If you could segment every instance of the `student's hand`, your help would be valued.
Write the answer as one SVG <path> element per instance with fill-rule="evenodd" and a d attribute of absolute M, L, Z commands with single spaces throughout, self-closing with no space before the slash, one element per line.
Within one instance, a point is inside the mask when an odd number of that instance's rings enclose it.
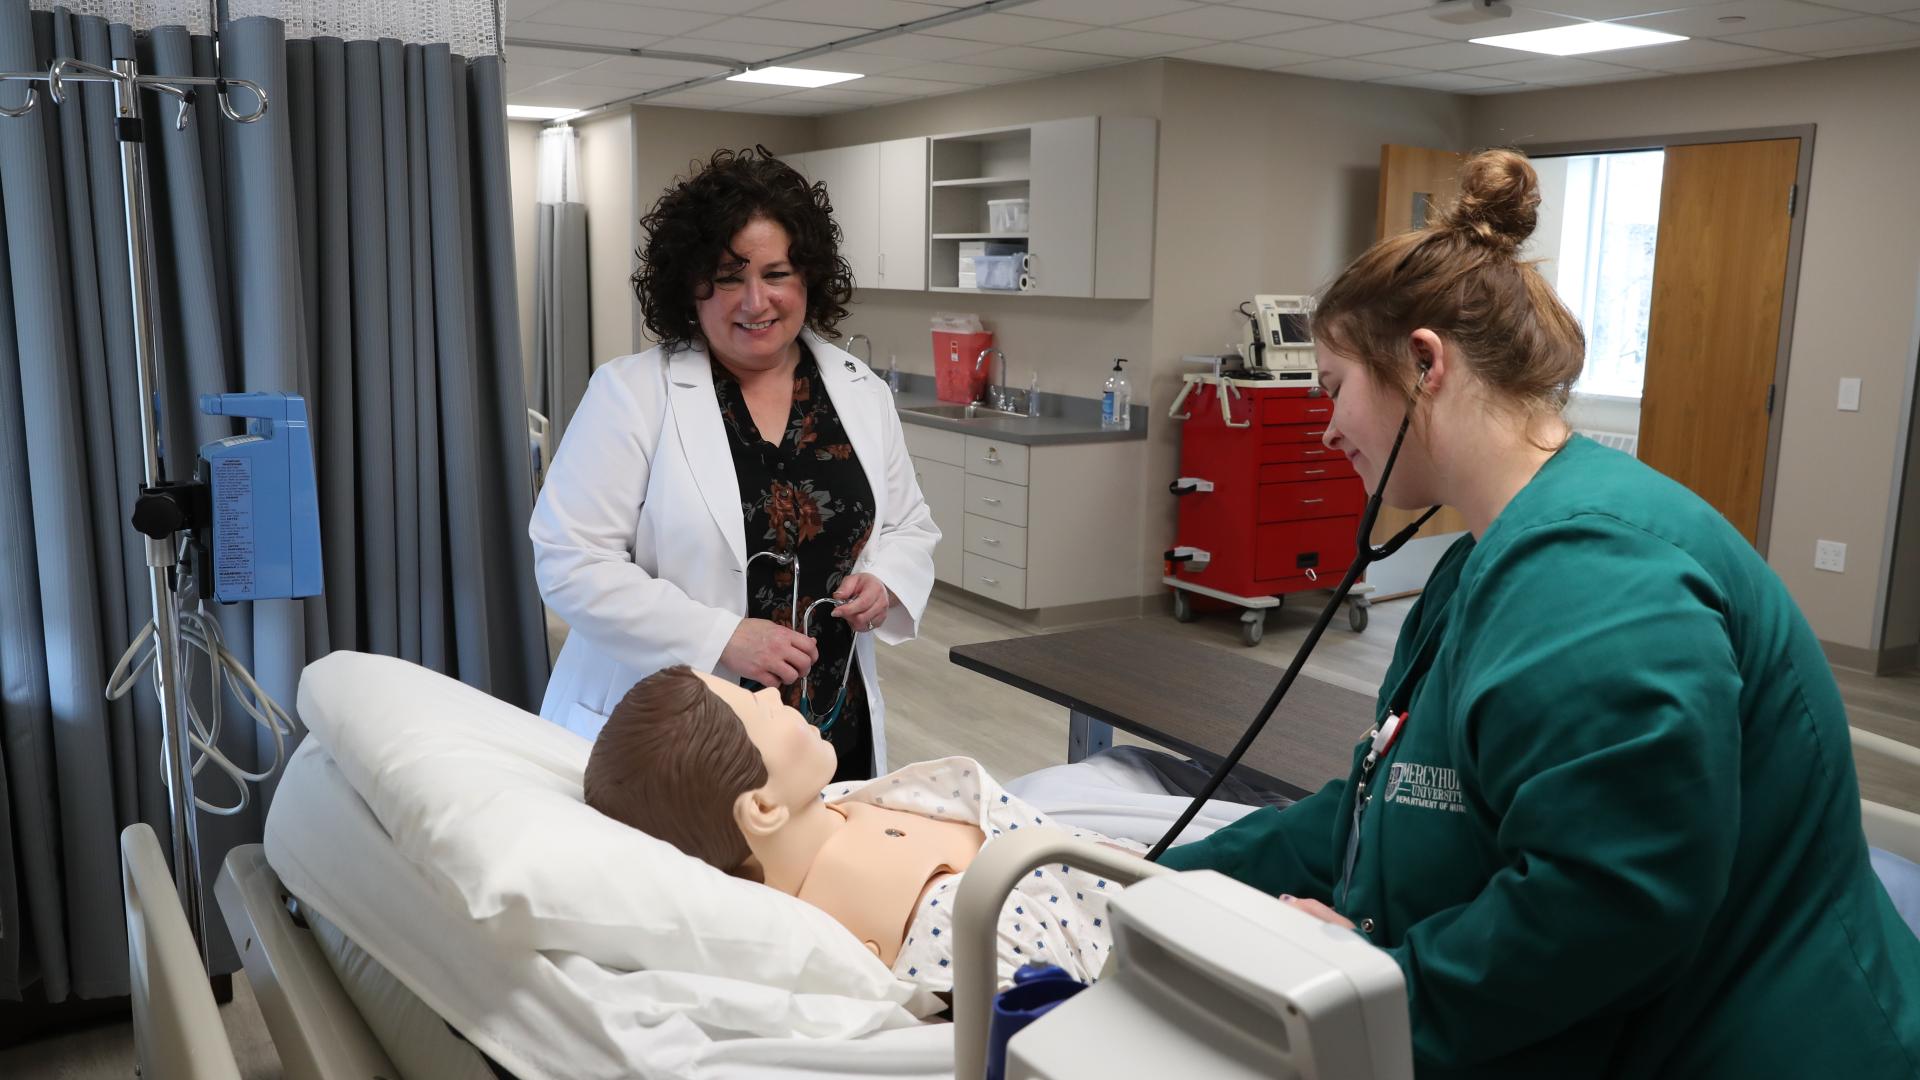
<path fill-rule="evenodd" d="M 1278 898 L 1295 909 L 1327 923 L 1351 930 L 1356 929 L 1355 924 L 1326 905 L 1315 900 L 1294 897 L 1283 893 Z"/>
<path fill-rule="evenodd" d="M 874 574 L 858 573 L 847 576 L 834 594 L 834 598 L 844 601 L 833 610 L 833 616 L 846 620 L 855 632 L 874 630 L 886 617 L 893 599 L 886 586 Z"/>
<path fill-rule="evenodd" d="M 720 663 L 732 672 L 769 687 L 789 686 L 803 677 L 817 659 L 818 649 L 813 639 L 771 621 L 749 618 L 741 621 L 721 654 Z"/>

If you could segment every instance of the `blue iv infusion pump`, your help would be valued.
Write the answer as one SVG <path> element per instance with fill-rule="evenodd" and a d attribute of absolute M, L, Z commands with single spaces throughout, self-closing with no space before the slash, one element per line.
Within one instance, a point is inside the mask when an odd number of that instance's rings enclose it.
<path fill-rule="evenodd" d="M 297 394 L 258 392 L 201 396 L 202 413 L 246 419 L 246 432 L 207 443 L 200 448 L 200 478 L 207 488 L 200 537 L 200 595 L 223 603 L 310 597 L 322 592 L 322 565 L 314 459 L 305 400 Z"/>

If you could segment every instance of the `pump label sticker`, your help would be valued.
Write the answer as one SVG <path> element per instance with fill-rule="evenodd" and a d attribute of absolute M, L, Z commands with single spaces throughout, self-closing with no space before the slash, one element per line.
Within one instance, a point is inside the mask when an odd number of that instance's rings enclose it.
<path fill-rule="evenodd" d="M 1465 812 L 1457 770 L 1425 764 L 1408 762 L 1391 764 L 1382 795 L 1387 802 L 1427 809 L 1461 813 Z"/>

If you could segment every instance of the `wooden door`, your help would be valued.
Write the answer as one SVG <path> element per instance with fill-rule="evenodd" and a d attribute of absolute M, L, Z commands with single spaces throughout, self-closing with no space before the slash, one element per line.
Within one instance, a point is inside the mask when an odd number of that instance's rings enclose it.
<path fill-rule="evenodd" d="M 1670 147 L 1665 155 L 1638 446 L 1639 459 L 1687 486 L 1715 507 L 1752 542 L 1756 539 L 1761 505 L 1799 149 L 1798 138 Z"/>
<path fill-rule="evenodd" d="M 1456 152 L 1386 144 L 1382 148 L 1376 240 L 1423 226 L 1458 196 L 1459 170 L 1466 156 Z M 1373 528 L 1372 543 L 1382 544 L 1423 513 L 1383 506 Z M 1467 528 L 1464 516 L 1452 508 L 1445 508 L 1415 534 L 1422 537 L 1461 532 Z"/>

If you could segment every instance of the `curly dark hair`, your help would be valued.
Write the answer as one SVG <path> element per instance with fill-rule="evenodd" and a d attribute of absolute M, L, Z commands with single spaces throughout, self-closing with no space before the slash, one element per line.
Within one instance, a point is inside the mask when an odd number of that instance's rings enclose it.
<path fill-rule="evenodd" d="M 854 285 L 851 267 L 837 252 L 843 233 L 835 221 L 825 184 L 810 184 L 793 168 L 777 159 L 762 145 L 749 150 L 718 149 L 705 164 L 690 162 L 693 174 L 670 185 L 640 222 L 647 238 L 637 254 L 639 265 L 631 279 L 648 332 L 664 346 L 684 345 L 700 334 L 695 302 L 712 294 L 713 279 L 723 260 L 740 258 L 730 248 L 731 241 L 754 217 L 764 217 L 780 225 L 790 237 L 789 260 L 808 290 L 805 325 L 826 339 L 839 337 L 835 326 L 847 316 Z"/>

